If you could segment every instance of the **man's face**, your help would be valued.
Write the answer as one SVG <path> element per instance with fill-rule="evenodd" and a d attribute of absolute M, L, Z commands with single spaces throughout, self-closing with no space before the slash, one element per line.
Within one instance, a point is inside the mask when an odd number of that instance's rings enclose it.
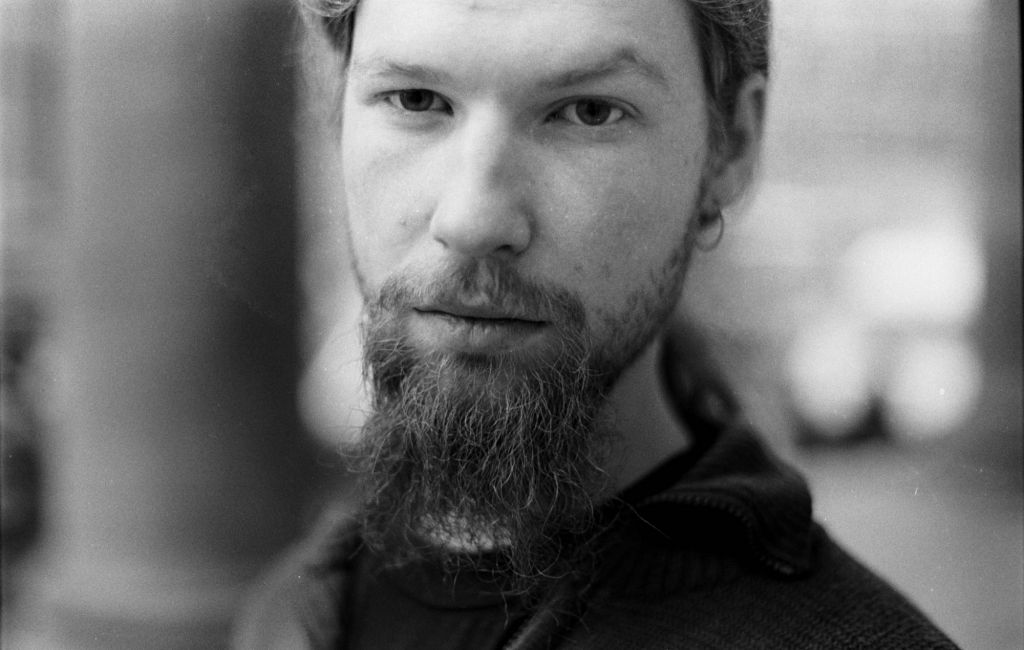
<path fill-rule="evenodd" d="M 656 334 L 678 298 L 688 255 L 687 233 L 698 202 L 707 152 L 707 125 L 699 62 L 685 4 L 679 0 L 362 0 L 357 13 L 343 107 L 342 160 L 355 265 L 367 305 L 366 356 L 374 386 L 374 406 L 358 453 L 369 485 L 363 535 L 397 555 L 422 546 L 416 539 L 459 540 L 469 548 L 500 546 L 515 576 L 550 576 L 565 558 L 561 538 L 586 531 L 603 481 L 600 470 L 609 436 L 602 429 L 601 408 L 615 378 Z"/>
<path fill-rule="evenodd" d="M 630 346 L 629 338 L 645 337 L 676 300 L 684 262 L 683 241 L 696 206 L 707 149 L 707 125 L 700 64 L 685 3 L 678 0 L 434 0 L 362 0 L 358 10 L 345 95 L 341 143 L 352 245 L 364 295 L 372 301 L 389 278 L 422 285 L 481 259 L 479 286 L 439 297 L 427 293 L 395 307 L 405 332 L 420 350 L 473 355 L 511 355 L 526 364 L 541 362 L 560 333 L 539 305 L 498 301 L 485 287 L 496 264 L 539 286 L 561 289 L 579 300 L 595 344 L 623 362 L 638 349 L 619 356 L 615 349 Z"/>

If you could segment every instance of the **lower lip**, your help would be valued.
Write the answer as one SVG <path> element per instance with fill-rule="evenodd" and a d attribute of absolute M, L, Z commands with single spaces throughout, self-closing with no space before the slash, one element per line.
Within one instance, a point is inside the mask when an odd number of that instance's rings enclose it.
<path fill-rule="evenodd" d="M 412 331 L 414 338 L 429 346 L 456 352 L 476 354 L 491 354 L 522 347 L 528 344 L 542 333 L 546 327 L 545 323 L 513 319 L 492 319 L 459 317 L 440 312 L 415 311 L 412 320 Z"/>

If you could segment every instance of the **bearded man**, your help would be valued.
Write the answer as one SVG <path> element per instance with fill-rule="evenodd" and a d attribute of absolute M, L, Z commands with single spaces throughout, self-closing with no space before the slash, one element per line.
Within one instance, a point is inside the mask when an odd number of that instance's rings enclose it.
<path fill-rule="evenodd" d="M 744 192 L 759 156 L 768 66 L 768 2 L 757 0 L 311 0 L 303 7 L 315 69 L 334 85 L 351 251 L 365 307 L 364 356 L 374 404 L 357 443 L 348 451 L 363 489 L 356 513 L 328 521 L 270 579 L 241 620 L 239 648 L 935 648 L 953 645 L 909 603 L 838 548 L 814 522 L 804 482 L 765 450 L 721 395 L 700 379 L 670 323 L 692 253 L 719 233 L 722 209 Z"/>

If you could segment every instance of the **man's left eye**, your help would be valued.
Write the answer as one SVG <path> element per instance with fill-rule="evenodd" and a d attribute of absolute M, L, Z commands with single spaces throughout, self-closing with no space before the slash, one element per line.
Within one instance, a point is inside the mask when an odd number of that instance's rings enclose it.
<path fill-rule="evenodd" d="M 563 119 L 580 126 L 604 126 L 616 123 L 625 117 L 625 111 L 604 100 L 596 99 L 581 99 L 568 104 L 559 109 L 554 116 L 559 119 Z"/>

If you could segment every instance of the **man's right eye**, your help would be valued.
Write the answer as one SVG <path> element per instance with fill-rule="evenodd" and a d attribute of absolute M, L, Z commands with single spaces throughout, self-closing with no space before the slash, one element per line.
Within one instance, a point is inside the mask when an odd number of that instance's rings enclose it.
<path fill-rule="evenodd" d="M 445 112 L 450 112 L 450 107 L 446 101 L 433 91 L 422 89 L 406 89 L 391 92 L 387 94 L 386 99 L 397 108 L 407 111 L 414 112 L 438 111 Z"/>

